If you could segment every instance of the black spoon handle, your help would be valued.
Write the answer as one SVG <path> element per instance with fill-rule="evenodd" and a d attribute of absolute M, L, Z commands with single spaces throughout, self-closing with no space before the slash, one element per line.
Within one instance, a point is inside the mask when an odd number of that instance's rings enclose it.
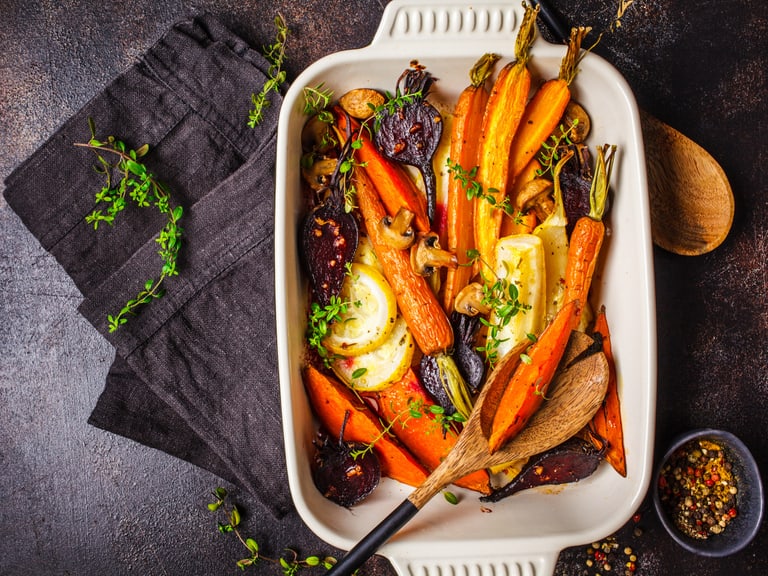
<path fill-rule="evenodd" d="M 380 523 L 351 549 L 344 557 L 339 560 L 335 566 L 326 572 L 326 576 L 349 576 L 377 551 L 381 546 L 413 517 L 420 510 L 410 500 L 406 499 L 396 508 Z"/>
<path fill-rule="evenodd" d="M 534 7 L 537 5 L 539 6 L 539 16 L 559 42 L 563 43 L 567 43 L 570 36 L 570 27 L 562 16 L 551 5 L 548 0 L 530 0 Z"/>

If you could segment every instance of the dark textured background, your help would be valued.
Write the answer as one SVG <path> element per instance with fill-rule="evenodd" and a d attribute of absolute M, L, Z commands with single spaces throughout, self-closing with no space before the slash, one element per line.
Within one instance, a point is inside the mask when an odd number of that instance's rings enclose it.
<path fill-rule="evenodd" d="M 86 425 L 86 420 L 100 392 L 114 352 L 75 309 L 81 298 L 75 286 L 0 199 L 0 545 L 0 575 L 234 574 L 241 551 L 234 539 L 220 536 L 206 507 L 209 489 L 222 483 L 216 477 L 179 460 Z M 676 127 L 708 149 L 723 166 L 735 191 L 737 212 L 732 233 L 720 249 L 693 259 L 655 250 L 659 343 L 659 374 L 657 448 L 661 450 L 675 434 L 693 427 L 712 426 L 728 429 L 740 436 L 756 455 L 762 470 L 768 470 L 768 187 L 768 101 L 768 4 L 763 0 L 702 0 L 696 3 L 667 0 L 636 0 L 613 33 L 606 35 L 597 50 L 624 74 L 643 108 Z M 386 2 L 370 0 L 191 2 L 135 0 L 131 3 L 64 0 L 0 0 L 0 180 L 38 147 L 68 117 L 126 68 L 175 21 L 208 9 L 255 47 L 272 40 L 274 14 L 280 10 L 291 27 L 287 69 L 292 80 L 309 63 L 332 51 L 366 45 L 372 38 Z M 660 529 L 650 508 L 640 509 L 641 536 L 634 536 L 632 521 L 618 537 L 639 552 L 639 573 L 646 576 L 768 574 L 768 532 L 764 527 L 749 548 L 722 561 L 698 558 L 677 547 Z M 561 0 L 553 2 L 576 23 L 602 28 L 610 24 L 621 0 Z M 292 544 L 292 535 L 247 517 L 248 497 L 234 492 L 246 514 L 245 528 L 275 554 Z M 558 576 L 582 574 L 584 548 L 564 550 L 556 571 Z M 389 573 L 386 561 L 371 563 L 369 572 Z M 257 573 L 280 573 L 264 564 Z"/>

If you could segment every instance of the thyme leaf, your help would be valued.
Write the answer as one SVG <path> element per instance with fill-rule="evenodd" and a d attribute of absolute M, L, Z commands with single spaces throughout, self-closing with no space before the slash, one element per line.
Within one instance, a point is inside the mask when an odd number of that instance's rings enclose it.
<path fill-rule="evenodd" d="M 178 225 L 184 212 L 181 206 L 172 207 L 170 203 L 170 193 L 166 186 L 155 178 L 145 165 L 139 161 L 149 150 L 147 143 L 135 149 L 129 148 L 125 142 L 113 136 L 109 136 L 103 141 L 97 138 L 95 123 L 90 117 L 88 121 L 91 137 L 87 143 L 75 143 L 75 145 L 94 151 L 97 160 L 96 171 L 105 177 L 104 185 L 95 195 L 95 204 L 106 206 L 105 210 L 96 208 L 84 219 L 97 230 L 102 222 L 112 227 L 118 214 L 124 210 L 129 198 L 140 208 L 154 207 L 168 218 L 156 240 L 160 247 L 158 253 L 163 261 L 158 279 L 147 279 L 142 288 L 133 299 L 128 300 L 118 313 L 107 315 L 109 333 L 114 332 L 141 308 L 164 295 L 163 284 L 166 278 L 178 275 L 177 261 L 182 242 L 183 229 Z"/>
<path fill-rule="evenodd" d="M 287 74 L 283 67 L 285 59 L 285 49 L 289 30 L 282 16 L 278 14 L 274 21 L 277 31 L 275 42 L 263 48 L 262 53 L 270 64 L 267 74 L 267 79 L 258 93 L 253 93 L 251 98 L 253 106 L 249 112 L 248 127 L 255 128 L 263 119 L 265 110 L 270 104 L 268 97 L 270 92 L 279 92 L 281 86 L 286 80 Z"/>
<path fill-rule="evenodd" d="M 276 558 L 268 557 L 262 554 L 259 543 L 252 538 L 244 536 L 241 530 L 242 516 L 236 504 L 227 503 L 228 491 L 221 487 L 216 487 L 211 493 L 214 499 L 206 507 L 213 513 L 219 514 L 225 518 L 217 523 L 220 534 L 232 533 L 248 552 L 248 556 L 237 561 L 236 566 L 242 570 L 255 565 L 262 561 L 279 566 L 284 576 L 294 576 L 302 568 L 322 567 L 328 570 L 336 564 L 336 559 L 330 556 L 321 557 L 317 555 L 311 555 L 301 559 L 297 552 L 289 548 L 285 549 L 286 555 Z"/>

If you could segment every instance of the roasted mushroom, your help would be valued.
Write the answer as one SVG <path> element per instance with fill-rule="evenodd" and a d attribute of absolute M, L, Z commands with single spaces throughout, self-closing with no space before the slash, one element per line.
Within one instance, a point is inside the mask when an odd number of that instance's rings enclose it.
<path fill-rule="evenodd" d="M 411 248 L 411 264 L 415 273 L 422 276 L 431 276 L 437 268 L 441 267 L 456 268 L 458 261 L 456 255 L 452 252 L 441 249 L 439 243 L 439 238 L 437 234 L 432 232 L 420 234 L 418 240 Z"/>
<path fill-rule="evenodd" d="M 402 250 L 410 248 L 414 243 L 416 239 L 416 234 L 411 224 L 415 214 L 406 208 L 401 208 L 394 217 L 387 216 L 379 222 L 379 230 L 388 245 L 394 248 Z"/>
<path fill-rule="evenodd" d="M 475 316 L 479 314 L 486 314 L 490 313 L 491 309 L 484 301 L 484 294 L 483 287 L 480 283 L 472 282 L 462 289 L 456 297 L 454 305 L 455 311 L 469 316 Z"/>

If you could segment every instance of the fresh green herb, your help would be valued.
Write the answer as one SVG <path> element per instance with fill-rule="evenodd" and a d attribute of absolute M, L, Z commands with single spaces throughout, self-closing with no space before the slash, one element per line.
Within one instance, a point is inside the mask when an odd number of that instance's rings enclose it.
<path fill-rule="evenodd" d="M 303 92 L 305 103 L 303 113 L 308 116 L 317 115 L 321 121 L 328 123 L 333 123 L 333 116 L 331 112 L 327 110 L 334 92 L 329 89 L 324 89 L 324 84 L 321 83 L 315 87 L 304 87 Z"/>
<path fill-rule="evenodd" d="M 277 29 L 276 39 L 274 43 L 264 47 L 262 53 L 270 64 L 267 74 L 267 78 L 259 93 L 252 93 L 252 108 L 249 112 L 248 127 L 255 128 L 263 119 L 264 110 L 271 104 L 268 98 L 270 92 L 279 93 L 280 86 L 286 81 L 287 74 L 284 68 L 286 42 L 289 30 L 282 16 L 278 14 L 275 18 L 274 22 Z"/>
<path fill-rule="evenodd" d="M 499 191 L 490 187 L 488 190 L 483 190 L 482 184 L 477 179 L 477 175 L 478 167 L 476 166 L 469 170 L 462 167 L 458 162 L 454 162 L 448 157 L 446 164 L 448 172 L 452 174 L 454 179 L 460 182 L 466 193 L 469 200 L 477 198 L 487 201 L 492 205 L 501 210 L 510 217 L 515 217 L 515 211 L 507 196 L 499 204 L 493 194 Z"/>
<path fill-rule="evenodd" d="M 519 290 L 516 284 L 505 279 L 498 278 L 493 282 L 483 277 L 482 287 L 483 295 L 481 303 L 490 309 L 495 316 L 496 322 L 492 324 L 487 318 L 481 318 L 480 322 L 488 328 L 488 335 L 485 345 L 475 348 L 479 351 L 484 353 L 489 364 L 492 368 L 498 360 L 497 347 L 504 339 L 499 338 L 499 330 L 503 327 L 507 326 L 513 317 L 530 309 L 530 305 L 522 303 L 519 299 Z M 467 253 L 471 260 L 475 262 L 479 257 L 478 250 L 472 250 Z"/>
<path fill-rule="evenodd" d="M 458 497 L 453 493 L 449 491 L 445 490 L 447 491 L 443 491 L 443 493 L 445 500 L 449 503 L 453 505 L 458 505 L 459 501 Z"/>
<path fill-rule="evenodd" d="M 104 141 L 97 138 L 95 123 L 90 117 L 88 123 L 91 135 L 89 142 L 74 144 L 94 151 L 98 162 L 94 169 L 105 178 L 105 182 L 95 197 L 96 204 L 106 204 L 106 212 L 96 208 L 85 220 L 97 230 L 101 222 L 113 225 L 117 214 L 125 209 L 128 197 L 139 207 L 154 207 L 168 219 L 155 241 L 160 245 L 159 253 L 163 263 L 158 280 L 148 279 L 135 298 L 129 300 L 116 315 L 108 315 L 107 319 L 110 332 L 114 332 L 143 306 L 164 295 L 162 284 L 167 277 L 178 275 L 177 262 L 183 231 L 179 224 L 183 211 L 181 206 L 170 207 L 170 192 L 165 185 L 158 181 L 140 160 L 150 150 L 147 144 L 131 150 L 123 141 L 109 135 Z"/>
<path fill-rule="evenodd" d="M 307 339 L 310 346 L 315 349 L 326 366 L 329 366 L 333 358 L 325 347 L 322 342 L 324 338 L 329 334 L 331 323 L 341 320 L 342 315 L 347 312 L 351 303 L 343 301 L 339 296 L 332 295 L 328 305 L 322 306 L 316 302 L 312 302 L 308 321 L 307 334 Z"/>
<path fill-rule="evenodd" d="M 282 573 L 286 576 L 294 576 L 302 568 L 322 567 L 328 570 L 336 564 L 336 559 L 330 556 L 323 557 L 312 555 L 300 560 L 297 553 L 290 549 L 285 549 L 289 556 L 284 556 L 276 559 L 265 556 L 261 553 L 259 544 L 252 538 L 244 536 L 240 530 L 242 518 L 236 504 L 227 505 L 228 492 L 223 487 L 217 487 L 211 493 L 214 498 L 207 506 L 210 511 L 224 516 L 224 520 L 218 522 L 218 529 L 222 534 L 233 533 L 244 547 L 248 550 L 249 556 L 241 559 L 236 562 L 237 567 L 244 571 L 246 567 L 253 566 L 262 561 L 280 566 Z"/>
<path fill-rule="evenodd" d="M 539 155 L 540 168 L 535 171 L 538 177 L 554 173 L 554 169 L 560 158 L 560 148 L 565 145 L 569 146 L 573 144 L 570 138 L 572 132 L 577 126 L 580 120 L 574 119 L 572 123 L 566 128 L 561 124 L 559 127 L 559 132 L 550 136 L 551 144 L 544 142 Z"/>

